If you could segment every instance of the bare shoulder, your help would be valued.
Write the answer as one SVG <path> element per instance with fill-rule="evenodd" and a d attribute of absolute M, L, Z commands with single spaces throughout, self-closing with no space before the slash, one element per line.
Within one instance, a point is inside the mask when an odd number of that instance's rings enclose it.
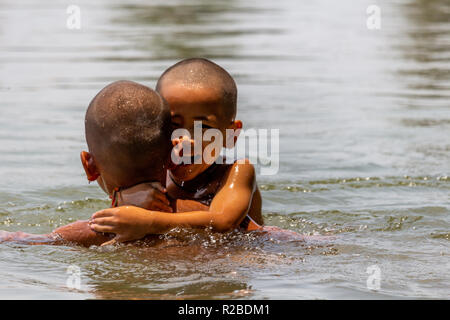
<path fill-rule="evenodd" d="M 225 184 L 237 183 L 241 184 L 249 184 L 254 185 L 256 181 L 256 175 L 254 166 L 249 160 L 245 158 L 246 159 L 240 159 L 231 165 L 228 172 Z"/>
<path fill-rule="evenodd" d="M 255 169 L 254 165 L 247 159 L 240 159 L 231 166 L 227 180 L 227 184 L 230 190 L 234 189 L 239 198 L 243 199 L 249 199 L 247 204 L 248 208 L 247 215 L 258 224 L 263 226 L 264 220 L 262 216 L 262 199 L 257 185 Z"/>

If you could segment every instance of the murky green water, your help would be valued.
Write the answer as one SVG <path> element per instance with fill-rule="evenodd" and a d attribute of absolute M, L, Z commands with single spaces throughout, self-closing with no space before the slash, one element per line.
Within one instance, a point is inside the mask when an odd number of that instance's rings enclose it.
<path fill-rule="evenodd" d="M 83 120 L 88 101 L 106 84 L 117 79 L 129 79 L 153 86 L 163 70 L 181 58 L 196 56 L 209 57 L 226 68 L 236 79 L 239 90 L 239 117 L 247 128 L 280 128 L 280 174 L 259 177 L 267 223 L 303 233 L 337 235 L 336 241 L 324 244 L 286 242 L 241 235 L 194 239 L 190 245 L 159 248 L 122 247 L 109 249 L 0 244 L 0 298 L 287 298 L 450 298 L 449 242 L 450 214 L 450 7 L 447 0 L 348 1 L 205 1 L 77 1 L 82 13 L 82 30 L 66 29 L 66 9 L 71 1 L 23 1 L 1 0 L 0 5 L 0 229 L 44 233 L 74 220 L 87 218 L 94 212 L 110 204 L 96 185 L 87 185 L 79 161 L 79 151 L 85 149 Z M 366 29 L 366 8 L 372 3 L 381 7 L 381 30 Z M 375 264 L 381 269 L 381 288 L 377 292 L 366 288 L 367 268 Z M 72 264 L 81 268 L 81 290 L 68 290 L 66 269 Z"/>

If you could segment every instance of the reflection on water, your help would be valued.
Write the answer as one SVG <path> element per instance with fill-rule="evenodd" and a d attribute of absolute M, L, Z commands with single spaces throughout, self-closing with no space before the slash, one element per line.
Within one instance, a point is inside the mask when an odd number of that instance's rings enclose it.
<path fill-rule="evenodd" d="M 400 45 L 406 59 L 414 62 L 403 70 L 399 70 L 399 74 L 404 75 L 408 86 L 418 94 L 422 92 L 427 98 L 441 99 L 448 103 L 450 89 L 448 81 L 450 77 L 450 71 L 448 68 L 448 63 L 450 59 L 450 44 L 448 38 L 448 30 L 445 26 L 450 18 L 449 5 L 444 1 L 422 1 L 424 0 L 410 3 L 403 6 L 407 19 L 411 21 L 406 34 L 409 39 L 408 43 Z"/>
<path fill-rule="evenodd" d="M 230 37 L 243 32 L 229 31 L 214 27 L 214 23 L 220 24 L 226 21 L 226 15 L 233 14 L 235 10 L 233 1 L 221 2 L 198 1 L 193 3 L 186 3 L 180 2 L 175 5 L 163 2 L 159 4 L 142 4 L 138 5 L 118 4 L 112 8 L 122 13 L 124 13 L 110 21 L 116 25 L 133 26 L 143 32 L 139 33 L 134 32 L 130 35 L 135 49 L 147 53 L 146 59 L 176 59 L 180 57 L 213 56 L 232 56 L 234 52 L 234 46 L 226 42 L 221 44 L 219 40 L 225 37 Z M 202 47 L 201 43 L 204 38 L 218 42 L 213 46 Z M 148 26 L 158 25 L 161 29 L 153 31 L 151 35 L 148 34 Z M 125 35 L 120 33 L 112 35 L 120 39 Z M 127 62 L 131 57 L 126 57 Z"/>
<path fill-rule="evenodd" d="M 415 0 L 377 1 L 382 13 L 381 31 L 366 30 L 366 8 L 373 2 L 319 0 L 307 2 L 173 0 L 167 1 L 79 1 L 83 28 L 78 31 L 66 29 L 66 3 L 5 0 L 0 5 L 0 229 L 44 233 L 75 220 L 88 218 L 93 212 L 110 204 L 97 186 L 86 184 L 77 154 L 85 148 L 83 122 L 85 109 L 91 98 L 109 82 L 120 79 L 134 80 L 152 86 L 166 67 L 183 58 L 201 56 L 213 59 L 235 76 L 239 90 L 238 116 L 247 128 L 280 128 L 280 172 L 276 176 L 259 176 L 267 223 L 309 235 L 333 235 L 337 239 L 326 243 L 286 241 L 266 236 L 230 233 L 224 236 L 189 234 L 183 244 L 170 239 L 163 247 L 75 248 L 0 244 L 0 298 L 146 298 L 157 299 L 190 298 L 369 298 L 420 297 L 447 298 L 450 278 L 448 264 L 449 218 L 450 130 L 449 95 L 450 82 L 449 3 L 444 0 Z M 376 263 L 382 271 L 381 291 L 376 292 L 366 289 L 367 267 Z M 67 267 L 74 264 L 81 268 L 82 291 L 66 289 Z"/>

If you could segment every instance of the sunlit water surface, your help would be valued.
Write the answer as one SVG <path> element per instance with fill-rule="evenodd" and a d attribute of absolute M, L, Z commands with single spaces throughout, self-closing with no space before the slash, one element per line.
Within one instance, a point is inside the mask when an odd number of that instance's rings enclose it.
<path fill-rule="evenodd" d="M 450 298 L 449 232 L 450 226 L 450 36 L 450 9 L 448 0 L 414 0 L 376 1 L 381 9 L 381 30 L 366 29 L 367 7 L 375 1 L 267 1 L 172 1 L 77 1 L 82 13 L 82 30 L 67 30 L 66 25 L 68 1 L 25 1 L 1 0 L 0 5 L 0 230 L 46 233 L 71 221 L 88 218 L 92 213 L 110 204 L 97 185 L 88 185 L 79 162 L 79 152 L 85 148 L 83 118 L 90 99 L 109 82 L 120 79 L 134 80 L 153 87 L 159 75 L 170 65 L 183 58 L 196 56 L 209 57 L 226 68 L 235 77 L 239 90 L 238 116 L 247 128 L 280 129 L 280 168 L 277 176 L 258 176 L 266 223 L 306 234 L 334 235 L 337 239 L 324 243 L 281 241 L 264 236 L 235 234 L 202 236 L 188 235 L 186 244 L 168 244 L 161 248 L 122 246 L 114 248 L 93 248 L 32 246 L 10 243 L 0 244 L 0 298 L 80 299 L 89 298 L 266 298 L 307 299 L 326 298 Z M 81 271 L 81 290 L 70 290 L 66 285 L 68 266 L 77 265 Z M 367 267 L 375 265 L 382 271 L 379 291 L 367 288 Z"/>

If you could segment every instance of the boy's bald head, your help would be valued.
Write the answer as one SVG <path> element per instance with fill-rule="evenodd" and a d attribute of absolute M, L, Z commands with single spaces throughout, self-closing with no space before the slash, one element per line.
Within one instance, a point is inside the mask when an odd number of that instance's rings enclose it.
<path fill-rule="evenodd" d="M 86 113 L 85 122 L 86 139 L 90 152 L 93 156 L 102 176 L 107 175 L 113 184 L 117 187 L 126 187 L 143 181 L 160 180 L 165 170 L 171 147 L 170 137 L 171 133 L 171 121 L 169 108 L 159 94 L 150 88 L 131 81 L 117 81 L 107 86 L 100 91 L 91 102 Z"/>
<path fill-rule="evenodd" d="M 224 110 L 224 114 L 232 120 L 236 117 L 237 94 L 237 88 L 235 82 L 229 73 L 221 67 L 209 60 L 202 58 L 193 58 L 180 61 L 168 69 L 162 74 L 157 83 L 156 90 L 161 94 L 165 86 L 170 85 L 175 85 L 190 89 L 210 89 L 219 90 L 220 105 Z"/>

